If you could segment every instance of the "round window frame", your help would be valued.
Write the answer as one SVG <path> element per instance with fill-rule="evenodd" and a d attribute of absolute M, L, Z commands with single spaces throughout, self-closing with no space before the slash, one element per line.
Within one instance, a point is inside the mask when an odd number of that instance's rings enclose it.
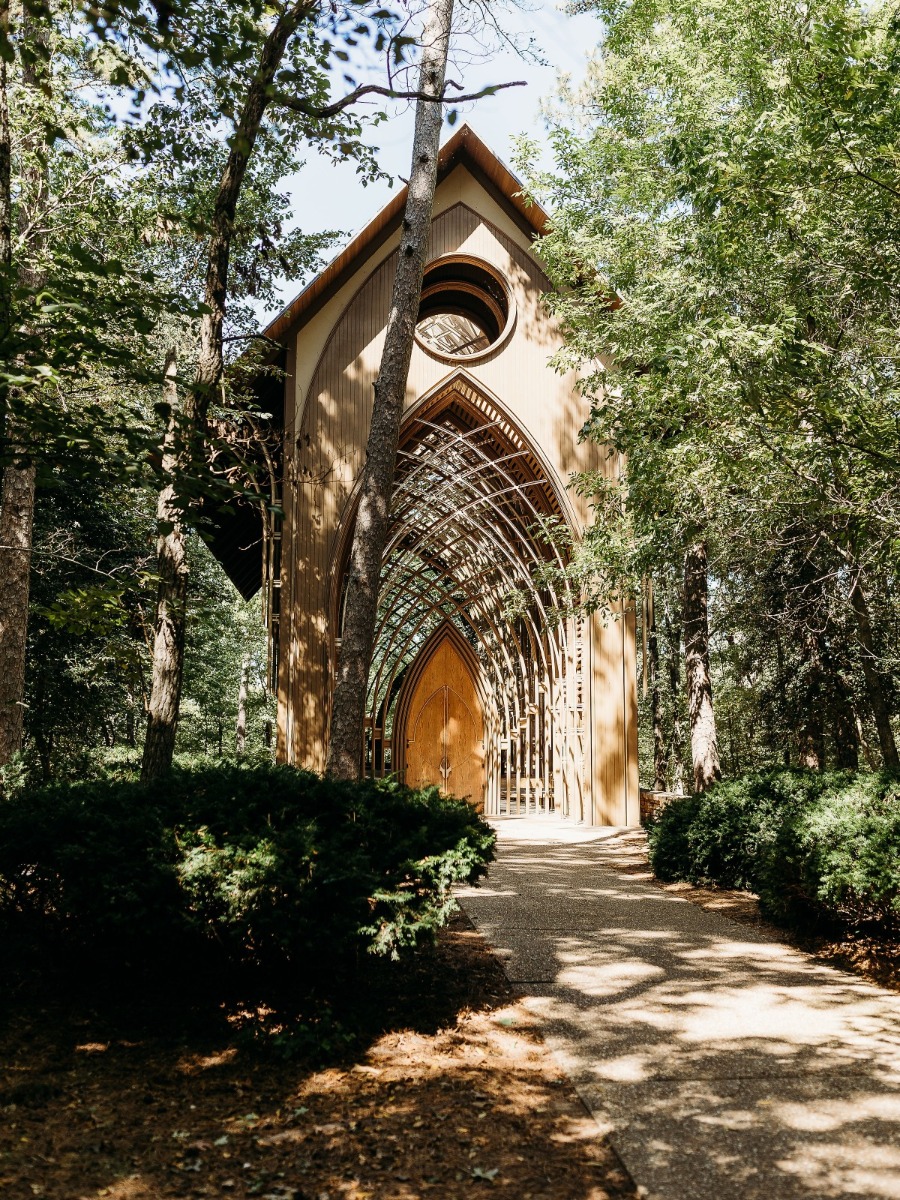
<path fill-rule="evenodd" d="M 416 345 L 431 358 L 449 365 L 466 364 L 481 362 L 501 348 L 511 335 L 516 319 L 516 308 L 512 289 L 507 279 L 497 268 L 478 257 L 458 254 L 450 254 L 434 259 L 425 266 L 424 282 L 420 301 L 437 294 L 451 285 L 446 281 L 441 281 L 429 287 L 427 283 L 428 274 L 435 269 L 452 265 L 456 263 L 474 267 L 488 275 L 501 287 L 506 299 L 507 310 L 506 321 L 495 340 L 486 348 L 474 354 L 447 354 L 427 344 L 418 334 L 418 316 L 414 336 Z M 456 285 L 460 290 L 469 291 L 484 297 L 489 305 L 496 305 L 496 301 L 475 285 L 461 279 Z"/>

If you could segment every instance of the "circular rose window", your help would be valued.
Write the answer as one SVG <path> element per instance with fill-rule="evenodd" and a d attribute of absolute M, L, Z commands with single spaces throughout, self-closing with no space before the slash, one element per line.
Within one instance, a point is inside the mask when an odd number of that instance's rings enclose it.
<path fill-rule="evenodd" d="M 443 360 L 466 360 L 481 356 L 495 349 L 505 338 L 511 328 L 514 314 L 509 290 L 501 275 L 476 259 L 455 257 L 438 260 L 426 268 L 416 328 L 416 340 L 423 349 Z"/>

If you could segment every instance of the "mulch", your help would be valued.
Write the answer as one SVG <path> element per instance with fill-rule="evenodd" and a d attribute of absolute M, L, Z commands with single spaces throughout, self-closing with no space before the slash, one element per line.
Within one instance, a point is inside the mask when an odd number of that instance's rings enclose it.
<path fill-rule="evenodd" d="M 453 1200 L 498 1196 L 513 1200 L 636 1200 L 633 1186 L 617 1158 L 550 1057 L 530 1019 L 483 940 L 461 915 L 414 967 L 391 968 L 375 981 L 365 1007 L 372 1020 L 354 1050 L 323 1066 L 274 1054 L 243 1036 L 239 1012 L 163 1011 L 151 997 L 127 1007 L 28 994 L 21 987 L 7 1003 L 0 1041 L 0 1193 L 5 1200 L 163 1200 L 199 1197 L 259 1197 L 266 1200 Z"/>

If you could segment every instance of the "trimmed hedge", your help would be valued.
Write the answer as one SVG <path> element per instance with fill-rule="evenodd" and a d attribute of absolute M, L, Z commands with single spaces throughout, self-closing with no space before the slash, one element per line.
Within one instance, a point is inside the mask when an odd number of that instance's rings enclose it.
<path fill-rule="evenodd" d="M 900 931 L 900 780 L 890 773 L 814 772 L 784 769 L 752 774 L 715 785 L 706 794 L 670 801 L 649 831 L 651 865 L 658 878 L 749 889 L 759 894 L 762 911 L 775 920 L 795 924 L 822 923 L 852 925 L 874 922 L 893 937 Z"/>
<path fill-rule="evenodd" d="M 50 786 L 0 802 L 0 920 L 45 944 L 100 954 L 123 965 L 141 966 L 206 950 L 231 965 L 293 968 L 312 980 L 363 949 L 395 957 L 432 936 L 454 908 L 450 887 L 481 877 L 493 856 L 495 834 L 467 803 L 442 797 L 436 788 L 412 791 L 389 781 L 343 783 L 287 767 L 230 764 L 175 770 L 152 785 L 114 779 Z"/>

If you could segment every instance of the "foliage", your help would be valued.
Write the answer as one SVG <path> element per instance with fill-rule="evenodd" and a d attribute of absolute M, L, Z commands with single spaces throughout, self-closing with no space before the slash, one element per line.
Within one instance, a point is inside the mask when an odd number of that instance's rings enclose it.
<path fill-rule="evenodd" d="M 32 779 L 78 779 L 100 774 L 111 756 L 130 749 L 134 758 L 143 742 L 150 667 L 148 643 L 155 605 L 154 496 L 148 487 L 122 486 L 114 466 L 96 469 L 90 481 L 56 469 L 37 496 L 29 632 L 29 663 L 26 694 L 24 767 Z M 194 567 L 191 578 L 186 643 L 186 671 L 178 742 L 180 753 L 216 757 L 233 750 L 242 661 L 247 654 L 251 668 L 246 747 L 249 753 L 262 753 L 270 744 L 274 702 L 267 686 L 267 633 L 261 621 L 259 599 L 244 603 L 195 532 L 188 545 Z"/>
<path fill-rule="evenodd" d="M 818 0 L 798 8 L 761 0 L 737 8 L 706 0 L 578 0 L 573 10 L 597 13 L 599 45 L 582 86 L 565 85 L 547 115 L 556 166 L 541 172 L 537 144 L 524 139 L 519 155 L 533 190 L 553 211 L 552 229 L 540 246 L 557 289 L 546 301 L 563 326 L 566 342 L 558 364 L 580 369 L 591 412 L 584 433 L 614 450 L 608 471 L 580 479 L 594 506 L 595 524 L 572 550 L 568 574 L 589 608 L 637 591 L 648 575 L 668 588 L 692 539 L 708 543 L 714 690 L 720 703 L 719 733 L 729 771 L 782 761 L 815 741 L 838 763 L 849 764 L 872 739 L 872 715 L 879 702 L 868 686 L 847 596 L 861 576 L 881 620 L 875 644 L 887 707 L 898 716 L 892 638 L 900 541 L 897 406 L 900 237 L 896 205 L 900 112 L 896 81 L 900 34 L 895 0 L 862 6 L 853 0 Z"/>
<path fill-rule="evenodd" d="M 495 836 L 466 803 L 442 797 L 435 788 L 412 792 L 390 782 L 340 783 L 290 768 L 260 762 L 176 769 L 151 785 L 116 778 L 23 791 L 0 804 L 0 912 L 13 929 L 25 927 L 38 942 L 100 955 L 120 967 L 151 967 L 164 957 L 202 955 L 230 966 L 290 972 L 309 985 L 362 949 L 396 957 L 431 937 L 455 906 L 449 889 L 457 882 L 477 880 L 492 857 Z"/>
<path fill-rule="evenodd" d="M 759 894 L 764 912 L 784 922 L 834 921 L 845 923 L 878 922 L 890 932 L 900 931 L 900 783 L 889 773 L 814 772 L 775 770 L 747 775 L 715 786 L 706 794 L 674 800 L 664 808 L 650 830 L 650 861 L 658 878 L 751 889 Z"/>

